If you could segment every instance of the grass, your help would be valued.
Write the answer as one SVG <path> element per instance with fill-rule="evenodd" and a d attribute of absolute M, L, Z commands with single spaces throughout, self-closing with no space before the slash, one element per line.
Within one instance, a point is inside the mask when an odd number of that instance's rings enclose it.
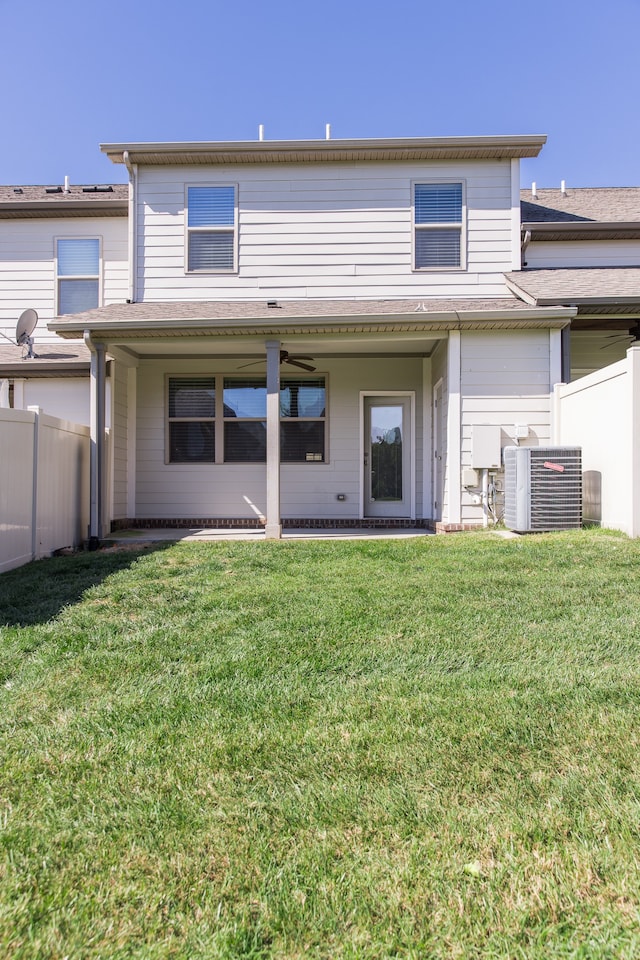
<path fill-rule="evenodd" d="M 33 958 L 186 958 L 634 958 L 640 956 L 640 544 L 605 531 L 504 540 L 488 534 L 396 541 L 176 544 L 164 549 L 70 556 L 41 562 L 0 576 L 0 957 Z"/>

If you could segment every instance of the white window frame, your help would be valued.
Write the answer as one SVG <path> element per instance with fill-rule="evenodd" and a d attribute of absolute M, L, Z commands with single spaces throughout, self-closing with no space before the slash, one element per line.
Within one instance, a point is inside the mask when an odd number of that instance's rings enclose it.
<path fill-rule="evenodd" d="M 103 303 L 103 239 L 101 235 L 79 236 L 63 236 L 54 236 L 54 259 L 55 279 L 54 304 L 55 316 L 67 316 L 59 314 L 60 296 L 59 290 L 61 280 L 98 280 L 98 302 L 96 307 L 101 307 Z M 58 245 L 59 241 L 89 241 L 92 240 L 98 240 L 98 274 L 84 275 L 66 275 L 60 276 L 58 269 Z"/>
<path fill-rule="evenodd" d="M 164 426 L 165 443 L 164 452 L 164 464 L 176 468 L 187 467 L 238 466 L 263 466 L 266 461 L 238 460 L 225 461 L 224 456 L 224 427 L 226 421 L 266 422 L 266 417 L 225 418 L 224 413 L 224 379 L 250 380 L 262 379 L 262 375 L 244 375 L 231 371 L 224 372 L 196 371 L 189 373 L 165 373 Z M 215 459 L 189 462 L 170 460 L 170 422 L 186 421 L 213 422 L 215 435 Z M 169 417 L 170 382 L 177 379 L 190 380 L 196 378 L 209 378 L 214 380 L 215 400 L 215 414 L 214 418 L 202 417 L 189 418 L 177 417 Z M 289 380 L 324 379 L 325 401 L 325 412 L 323 417 L 280 417 L 280 422 L 324 422 L 324 460 L 303 460 L 297 461 L 281 460 L 281 467 L 306 467 L 311 465 L 322 467 L 329 465 L 329 375 L 321 372 L 317 374 L 300 375 L 287 373 L 281 376 L 281 385 Z"/>
<path fill-rule="evenodd" d="M 458 177 L 440 177 L 436 178 L 419 178 L 411 181 L 412 252 L 412 272 L 423 273 L 464 272 L 467 268 L 467 219 L 466 180 Z M 415 205 L 416 186 L 423 185 L 457 184 L 461 186 L 461 222 L 437 222 L 422 224 L 417 224 L 415 215 L 416 203 Z M 420 267 L 416 265 L 416 239 L 417 231 L 427 231 L 438 229 L 460 229 L 460 265 L 441 265 Z"/>
<path fill-rule="evenodd" d="M 200 275 L 233 275 L 238 273 L 239 269 L 238 263 L 239 257 L 239 232 L 238 225 L 239 219 L 238 208 L 239 186 L 236 182 L 197 182 L 195 183 L 185 183 L 184 192 L 184 269 L 185 275 L 195 276 Z M 234 225 L 189 226 L 189 189 L 197 188 L 234 188 Z M 202 269 L 194 270 L 189 269 L 189 250 L 191 233 L 217 233 L 225 233 L 233 232 L 233 268 L 227 268 L 206 270 Z"/>

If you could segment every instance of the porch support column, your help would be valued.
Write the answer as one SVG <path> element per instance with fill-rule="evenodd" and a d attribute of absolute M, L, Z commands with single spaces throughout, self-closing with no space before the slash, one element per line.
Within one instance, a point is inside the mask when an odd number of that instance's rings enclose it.
<path fill-rule="evenodd" d="M 103 533 L 104 482 L 105 464 L 105 422 L 106 349 L 103 343 L 94 343 L 91 339 L 89 331 L 85 331 L 84 340 L 91 352 L 90 365 L 90 503 L 89 550 L 97 550 Z"/>
<path fill-rule="evenodd" d="M 459 330 L 451 330 L 449 334 L 448 351 L 448 389 L 447 436 L 447 449 L 449 481 L 448 515 L 446 519 L 450 524 L 461 524 L 461 499 L 462 495 L 461 476 L 461 447 L 462 439 L 461 416 L 461 334 Z"/>
<path fill-rule="evenodd" d="M 280 341 L 265 341 L 267 356 L 267 394 L 266 455 L 266 504 L 267 520 L 265 528 L 265 539 L 281 539 L 280 492 Z"/>

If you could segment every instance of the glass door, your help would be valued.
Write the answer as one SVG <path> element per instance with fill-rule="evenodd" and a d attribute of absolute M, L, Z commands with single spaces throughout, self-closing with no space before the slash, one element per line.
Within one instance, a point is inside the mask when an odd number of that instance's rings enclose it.
<path fill-rule="evenodd" d="M 370 396 L 365 398 L 364 451 L 364 516 L 375 517 L 409 517 L 411 513 L 411 485 L 410 468 L 411 462 L 410 397 Z"/>

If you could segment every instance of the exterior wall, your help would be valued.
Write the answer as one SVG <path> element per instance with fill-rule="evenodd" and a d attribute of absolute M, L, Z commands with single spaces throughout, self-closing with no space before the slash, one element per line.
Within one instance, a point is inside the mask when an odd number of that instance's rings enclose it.
<path fill-rule="evenodd" d="M 89 493 L 89 429 L 32 411 L 0 409 L 0 551 L 0 572 L 13 568 L 67 546 L 77 546 L 87 534 Z"/>
<path fill-rule="evenodd" d="M 422 442 L 422 359 L 395 359 L 387 357 L 378 360 L 340 359 L 318 362 L 318 374 L 326 374 L 329 424 L 327 464 L 283 464 L 281 472 L 282 518 L 355 519 L 359 518 L 361 474 L 360 450 L 360 391 L 416 391 L 416 508 L 418 517 L 422 516 L 423 447 Z M 136 496 L 136 518 L 262 518 L 266 513 L 265 490 L 266 473 L 264 464 L 168 465 L 164 463 L 165 427 L 165 376 L 169 373 L 237 373 L 237 362 L 198 364 L 180 360 L 143 362 L 138 369 Z M 337 501 L 337 494 L 345 494 L 345 501 Z"/>
<path fill-rule="evenodd" d="M 123 364 L 113 361 L 111 368 L 112 372 L 111 379 L 111 421 L 113 428 L 111 434 L 112 440 L 111 447 L 112 505 L 111 514 L 113 520 L 127 517 L 128 450 L 129 443 L 128 434 L 128 384 L 127 369 Z"/>
<path fill-rule="evenodd" d="M 472 163 L 342 164 L 193 167 L 140 167 L 138 178 L 137 218 L 137 300 L 155 301 L 223 299 L 385 298 L 456 296 L 477 298 L 506 295 L 502 272 L 512 269 L 511 161 L 486 161 Z M 464 179 L 468 212 L 466 271 L 412 272 L 411 181 L 430 178 Z M 239 214 L 239 271 L 237 275 L 185 275 L 185 184 L 238 184 Z"/>
<path fill-rule="evenodd" d="M 501 447 L 515 442 L 515 423 L 529 425 L 528 439 L 519 441 L 521 445 L 539 446 L 550 442 L 551 419 L 550 406 L 550 334 L 548 330 L 534 330 L 524 331 L 510 330 L 491 332 L 464 332 L 461 341 L 461 398 L 462 468 L 470 468 L 472 464 L 472 439 L 474 424 L 493 424 L 501 427 Z M 482 523 L 482 507 L 473 503 L 473 495 L 479 493 L 479 487 L 462 491 L 462 523 Z"/>
<path fill-rule="evenodd" d="M 90 397 L 89 376 L 82 378 L 72 378 L 40 377 L 29 379 L 14 379 L 14 408 L 26 410 L 31 406 L 39 406 L 49 415 L 78 424 L 90 425 Z M 106 389 L 106 427 L 111 426 L 111 383 L 107 378 Z"/>
<path fill-rule="evenodd" d="M 528 268 L 586 267 L 636 266 L 640 264 L 640 240 L 627 240 L 589 241 L 558 241 L 531 242 L 525 251 L 525 260 Z"/>
<path fill-rule="evenodd" d="M 14 404 L 16 408 L 26 409 L 30 406 L 39 406 L 52 416 L 75 423 L 89 425 L 89 378 L 48 378 L 40 377 L 21 381 L 14 381 Z"/>
<path fill-rule="evenodd" d="M 599 520 L 602 526 L 621 530 L 631 536 L 640 536 L 640 347 L 632 347 L 624 359 L 568 385 L 557 385 L 554 397 L 554 443 L 580 446 L 582 450 L 582 463 L 585 481 L 585 516 Z M 600 515 L 594 518 L 592 513 L 594 506 Z"/>
<path fill-rule="evenodd" d="M 0 331 L 14 340 L 17 319 L 25 308 L 36 309 L 39 319 L 35 334 L 37 343 L 50 342 L 60 343 L 60 339 L 46 329 L 46 324 L 55 317 L 55 239 L 59 237 L 79 238 L 84 237 L 100 237 L 102 242 L 102 301 L 104 305 L 125 301 L 128 295 L 127 219 L 123 217 L 108 218 L 86 218 L 10 220 L 0 220 Z"/>

